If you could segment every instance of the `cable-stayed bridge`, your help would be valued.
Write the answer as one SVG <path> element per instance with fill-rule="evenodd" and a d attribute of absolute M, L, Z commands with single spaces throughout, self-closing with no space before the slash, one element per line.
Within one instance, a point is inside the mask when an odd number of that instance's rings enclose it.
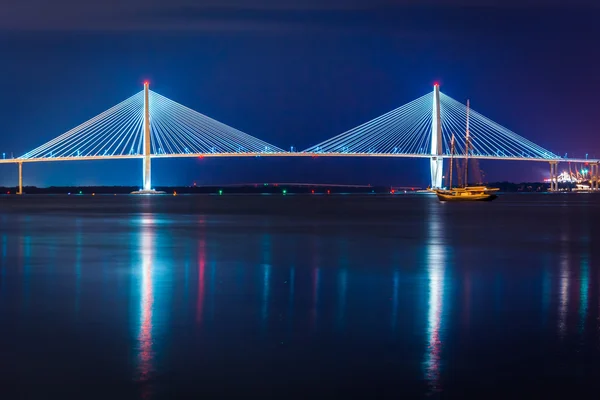
<path fill-rule="evenodd" d="M 87 121 L 17 158 L 3 159 L 0 163 L 17 163 L 19 168 L 19 193 L 22 193 L 22 168 L 25 163 L 115 159 L 142 159 L 142 186 L 144 192 L 152 193 L 151 160 L 159 158 L 188 157 L 290 157 L 322 156 L 331 157 L 400 157 L 429 159 L 432 188 L 442 187 L 443 160 L 451 157 L 450 148 L 451 136 L 455 138 L 456 158 L 467 158 L 498 160 L 540 161 L 550 163 L 552 189 L 557 189 L 558 162 L 585 162 L 590 164 L 593 187 L 598 188 L 598 160 L 561 157 L 528 140 L 442 93 L 436 83 L 433 91 L 383 115 L 302 151 L 288 151 L 254 137 L 204 115 L 150 90 L 147 81 L 142 91 Z"/>

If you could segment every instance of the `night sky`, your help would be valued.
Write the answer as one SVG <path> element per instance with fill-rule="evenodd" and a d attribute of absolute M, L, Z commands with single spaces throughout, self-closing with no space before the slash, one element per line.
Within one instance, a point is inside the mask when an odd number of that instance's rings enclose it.
<path fill-rule="evenodd" d="M 0 151 L 18 156 L 53 138 L 141 90 L 143 80 L 150 79 L 152 90 L 279 147 L 304 149 L 399 106 L 432 90 L 432 82 L 439 81 L 443 92 L 462 102 L 469 98 L 474 109 L 549 150 L 562 155 L 600 157 L 599 122 L 600 8 L 597 1 L 569 1 L 569 7 L 557 5 L 563 1 L 469 0 L 456 1 L 284 0 L 243 1 L 239 0 L 102 1 L 95 5 L 73 0 L 4 0 L 0 12 Z M 214 159 L 160 160 L 153 163 L 154 185 L 206 184 L 265 181 L 411 185 L 427 186 L 430 171 L 426 160 L 317 159 Z M 24 168 L 25 185 L 139 185 L 141 180 L 141 160 L 28 164 Z M 481 162 L 488 180 L 540 180 L 548 175 L 547 163 Z M 16 165 L 1 165 L 0 185 L 16 185 Z"/>

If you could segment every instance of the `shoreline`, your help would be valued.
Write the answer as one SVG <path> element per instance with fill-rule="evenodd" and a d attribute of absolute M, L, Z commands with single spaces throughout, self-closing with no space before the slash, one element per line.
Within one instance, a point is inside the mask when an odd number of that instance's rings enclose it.
<path fill-rule="evenodd" d="M 401 194 L 418 193 L 425 192 L 427 188 L 414 186 L 354 185 L 330 184 L 261 183 L 257 184 L 236 184 L 193 186 L 157 186 L 153 188 L 157 191 L 161 191 L 168 195 L 179 194 L 215 194 L 219 195 L 230 194 Z M 136 186 L 54 186 L 46 187 L 24 186 L 23 190 L 24 194 L 73 195 L 83 194 L 114 195 L 130 194 L 141 189 Z M 526 183 L 499 182 L 486 183 L 489 187 L 498 187 L 502 193 L 543 193 L 548 191 L 548 184 L 539 182 Z M 0 195 L 16 195 L 16 187 L 0 187 Z"/>

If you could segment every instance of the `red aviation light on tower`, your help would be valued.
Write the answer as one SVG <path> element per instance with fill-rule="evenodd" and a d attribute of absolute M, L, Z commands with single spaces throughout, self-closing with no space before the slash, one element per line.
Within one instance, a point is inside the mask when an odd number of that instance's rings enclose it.
<path fill-rule="evenodd" d="M 439 87 L 439 85 L 440 87 L 439 82 L 435 81 L 437 82 L 434 82 L 434 87 Z"/>

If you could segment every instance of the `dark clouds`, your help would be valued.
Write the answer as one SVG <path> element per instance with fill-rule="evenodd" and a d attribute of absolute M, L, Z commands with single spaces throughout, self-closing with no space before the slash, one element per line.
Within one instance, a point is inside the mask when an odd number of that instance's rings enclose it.
<path fill-rule="evenodd" d="M 420 12 L 433 6 L 441 13 L 458 8 L 489 8 L 506 10 L 515 8 L 546 9 L 559 7 L 564 4 L 564 0 L 459 0 L 455 1 L 433 0 L 259 0 L 252 1 L 234 0 L 106 0 L 93 2 L 73 0 L 5 0 L 0 11 L 0 29 L 19 30 L 88 30 L 92 31 L 157 30 L 259 30 L 280 27 L 308 26 L 319 27 L 353 24 L 357 20 L 379 20 L 388 15 L 387 24 L 391 24 L 393 17 Z M 598 7 L 597 0 L 570 0 L 567 7 Z"/>

